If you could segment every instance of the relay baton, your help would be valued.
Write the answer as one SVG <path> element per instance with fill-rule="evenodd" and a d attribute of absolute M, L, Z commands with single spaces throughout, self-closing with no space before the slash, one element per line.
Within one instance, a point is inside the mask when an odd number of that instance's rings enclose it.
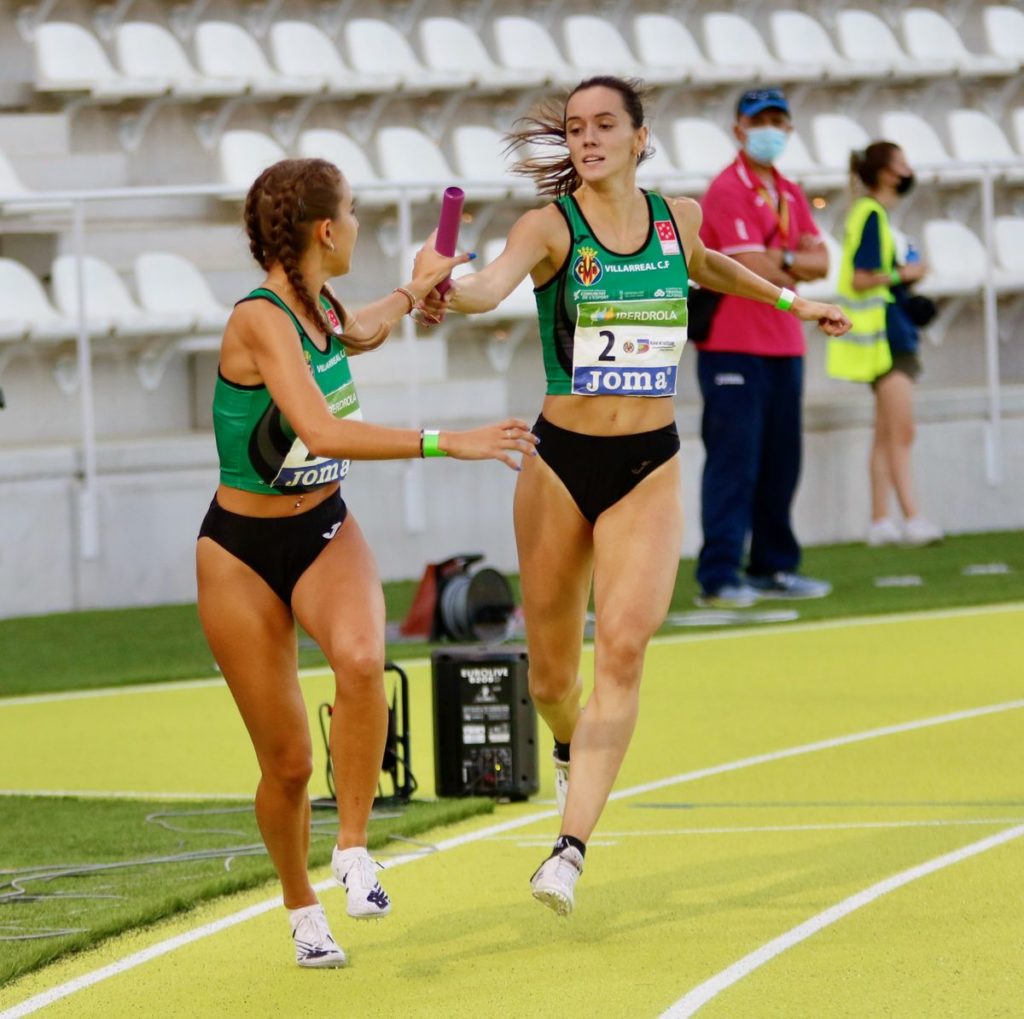
<path fill-rule="evenodd" d="M 435 251 L 450 258 L 455 255 L 465 193 L 460 187 L 451 186 L 445 189 L 442 201 L 435 242 Z M 437 290 L 442 296 L 452 285 L 450 276 L 437 285 Z"/>

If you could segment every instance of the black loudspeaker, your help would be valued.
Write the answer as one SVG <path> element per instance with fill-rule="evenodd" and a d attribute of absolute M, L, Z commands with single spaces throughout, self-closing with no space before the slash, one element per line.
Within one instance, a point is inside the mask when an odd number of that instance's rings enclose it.
<path fill-rule="evenodd" d="M 465 647 L 433 650 L 432 657 L 435 781 L 437 796 L 485 795 L 520 801 L 539 791 L 536 713 L 528 692 L 528 657 L 523 646 L 510 645 L 498 647 Z"/>

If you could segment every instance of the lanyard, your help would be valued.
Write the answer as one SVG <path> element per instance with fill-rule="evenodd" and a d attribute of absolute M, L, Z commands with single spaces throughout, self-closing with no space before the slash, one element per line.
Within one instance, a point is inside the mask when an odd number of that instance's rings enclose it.
<path fill-rule="evenodd" d="M 771 167 L 778 199 L 777 203 L 759 177 L 752 169 L 745 153 L 741 149 L 739 157 L 748 178 L 747 186 L 756 191 L 775 216 L 778 227 L 778 232 L 784 248 L 788 248 L 790 221 L 790 203 L 786 201 L 781 187 L 780 176 L 775 168 Z"/>

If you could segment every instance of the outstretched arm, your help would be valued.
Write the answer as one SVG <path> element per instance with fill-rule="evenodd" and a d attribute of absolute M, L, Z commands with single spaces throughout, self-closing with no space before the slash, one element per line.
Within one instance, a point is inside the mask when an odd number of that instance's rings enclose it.
<path fill-rule="evenodd" d="M 705 247 L 699 237 L 701 214 L 699 205 L 691 200 L 674 199 L 671 204 L 682 232 L 690 277 L 704 288 L 777 306 L 783 296 L 794 293 L 767 280 L 748 269 L 734 259 Z M 794 294 L 789 310 L 803 320 L 818 322 L 820 328 L 829 335 L 841 335 L 849 330 L 851 324 L 838 306 L 809 300 Z"/>
<path fill-rule="evenodd" d="M 468 314 L 489 311 L 496 307 L 536 268 L 549 259 L 549 254 L 557 229 L 565 230 L 564 221 L 553 206 L 529 211 L 519 218 L 509 233 L 504 250 L 493 262 L 474 273 L 469 273 L 458 278 L 445 296 L 446 309 Z"/>

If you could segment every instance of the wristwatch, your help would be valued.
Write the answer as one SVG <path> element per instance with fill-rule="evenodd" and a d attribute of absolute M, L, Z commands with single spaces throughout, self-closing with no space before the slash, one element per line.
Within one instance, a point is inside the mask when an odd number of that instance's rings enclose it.
<path fill-rule="evenodd" d="M 791 269 L 794 263 L 795 259 L 794 253 L 788 249 L 783 249 L 782 260 L 782 267 L 787 270 Z"/>

